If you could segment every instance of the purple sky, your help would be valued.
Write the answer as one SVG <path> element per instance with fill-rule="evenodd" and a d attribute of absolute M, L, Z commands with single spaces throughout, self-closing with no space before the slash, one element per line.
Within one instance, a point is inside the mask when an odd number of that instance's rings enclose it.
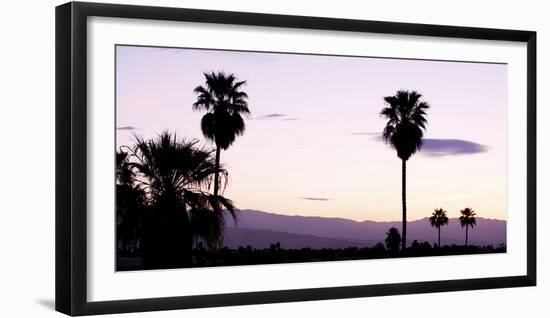
<path fill-rule="evenodd" d="M 394 151 L 379 138 L 386 121 L 377 114 L 384 106 L 383 96 L 392 95 L 399 89 L 417 90 L 432 107 L 429 111 L 425 148 L 408 161 L 408 196 L 409 220 L 428 216 L 434 208 L 444 207 L 452 218 L 457 216 L 459 210 L 469 205 L 483 217 L 506 219 L 507 174 L 507 65 L 492 64 L 308 55 L 117 46 L 117 142 L 118 146 L 131 144 L 133 134 L 151 138 L 163 130 L 176 131 L 179 137 L 196 138 L 206 143 L 199 128 L 202 113 L 192 112 L 191 105 L 196 99 L 193 88 L 204 83 L 203 72 L 224 70 L 247 82 L 245 90 L 250 96 L 249 104 L 252 114 L 246 121 L 247 130 L 221 158 L 231 174 L 225 195 L 235 201 L 238 207 L 287 214 L 328 216 L 350 218 L 358 220 L 400 220 L 400 203 L 401 164 Z"/>

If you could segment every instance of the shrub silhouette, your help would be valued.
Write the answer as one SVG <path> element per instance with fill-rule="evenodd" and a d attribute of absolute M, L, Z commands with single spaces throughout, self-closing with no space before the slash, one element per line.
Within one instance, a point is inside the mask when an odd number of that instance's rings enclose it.
<path fill-rule="evenodd" d="M 386 234 L 385 244 L 387 249 L 390 253 L 395 255 L 399 251 L 399 247 L 401 243 L 401 236 L 397 228 L 393 227 L 391 227 Z"/>

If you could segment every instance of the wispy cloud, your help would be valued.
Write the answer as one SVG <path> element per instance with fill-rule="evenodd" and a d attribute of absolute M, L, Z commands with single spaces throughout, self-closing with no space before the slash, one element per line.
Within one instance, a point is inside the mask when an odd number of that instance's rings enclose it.
<path fill-rule="evenodd" d="M 466 140 L 456 139 L 431 139 L 427 138 L 429 139 L 424 139 L 424 142 L 420 152 L 425 155 L 435 157 L 441 156 L 456 155 L 465 155 L 470 154 L 483 153 L 489 151 L 489 147 L 481 144 Z"/>
<path fill-rule="evenodd" d="M 285 114 L 277 113 L 271 113 L 269 114 L 264 115 L 254 118 L 259 120 L 272 119 L 280 119 L 289 115 Z"/>
<path fill-rule="evenodd" d="M 488 152 L 490 149 L 488 146 L 467 140 L 457 139 L 424 138 L 422 147 L 419 153 L 430 157 L 450 156 L 455 155 L 464 155 L 482 153 Z M 380 133 L 362 132 L 358 132 L 351 135 L 359 135 L 372 136 L 372 139 L 382 142 L 386 142 Z"/>
<path fill-rule="evenodd" d="M 294 117 L 290 117 L 290 115 L 281 113 L 272 113 L 264 115 L 255 118 L 253 119 L 260 120 L 273 120 L 288 121 L 292 121 L 299 120 L 299 118 Z"/>
<path fill-rule="evenodd" d="M 353 132 L 349 134 L 351 135 L 358 136 L 370 136 L 383 135 L 379 132 Z"/>
<path fill-rule="evenodd" d="M 299 197 L 300 199 L 312 201 L 330 201 L 330 199 L 329 198 L 319 197 Z"/>
<path fill-rule="evenodd" d="M 123 127 L 118 127 L 115 129 L 120 130 L 135 130 L 136 128 L 137 127 L 129 126 L 121 126 Z"/>

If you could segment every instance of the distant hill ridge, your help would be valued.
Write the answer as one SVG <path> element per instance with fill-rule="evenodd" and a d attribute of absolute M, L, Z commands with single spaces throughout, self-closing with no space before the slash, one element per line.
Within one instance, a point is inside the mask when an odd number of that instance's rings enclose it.
<path fill-rule="evenodd" d="M 250 245 L 256 248 L 262 248 L 267 247 L 272 243 L 279 241 L 283 248 L 298 248 L 305 247 L 320 248 L 324 247 L 331 248 L 354 246 L 360 247 L 373 245 L 377 242 L 384 242 L 385 234 L 390 227 L 401 228 L 401 221 L 357 221 L 348 219 L 311 216 L 285 215 L 253 210 L 241 210 L 238 214 L 237 227 L 231 217 L 226 217 L 226 227 L 224 245 L 234 247 Z M 469 229 L 469 243 L 475 245 L 492 245 L 497 246 L 506 242 L 506 221 L 476 217 L 477 225 L 474 229 Z M 408 222 L 408 238 L 409 244 L 414 240 L 427 241 L 432 244 L 437 242 L 437 230 L 431 226 L 427 217 L 421 219 Z M 457 218 L 449 218 L 449 224 L 441 228 L 441 238 L 442 244 L 463 244 L 465 234 Z"/>

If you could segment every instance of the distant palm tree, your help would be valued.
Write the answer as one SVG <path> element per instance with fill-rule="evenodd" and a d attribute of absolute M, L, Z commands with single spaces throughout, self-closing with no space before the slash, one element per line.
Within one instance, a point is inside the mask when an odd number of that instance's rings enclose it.
<path fill-rule="evenodd" d="M 430 107 L 427 103 L 420 100 L 421 95 L 415 91 L 406 91 L 400 90 L 393 96 L 387 96 L 383 98 L 389 106 L 382 109 L 380 114 L 388 119 L 388 121 L 383 131 L 383 136 L 385 140 L 390 142 L 397 152 L 397 156 L 402 160 L 402 250 L 405 250 L 407 239 L 407 217 L 406 194 L 406 161 L 422 147 L 423 130 L 425 130 L 427 121 L 425 111 Z"/>
<path fill-rule="evenodd" d="M 400 244 L 401 244 L 401 237 L 399 232 L 397 228 L 393 227 L 386 232 L 386 236 L 385 243 L 387 248 L 390 253 L 395 254 L 398 252 Z"/>
<path fill-rule="evenodd" d="M 206 79 L 205 86 L 198 86 L 193 91 L 198 95 L 197 100 L 193 105 L 194 110 L 208 112 L 202 117 L 201 124 L 201 129 L 204 136 L 216 144 L 216 169 L 219 169 L 220 163 L 220 151 L 228 149 L 233 143 L 238 135 L 242 135 L 245 130 L 245 123 L 241 115 L 247 115 L 250 113 L 247 100 L 248 96 L 245 92 L 241 91 L 241 87 L 245 85 L 246 81 L 238 81 L 233 74 L 225 74 L 224 72 L 212 73 L 203 73 Z M 218 171 L 216 170 L 214 181 L 214 195 L 218 195 L 219 187 L 219 180 Z"/>
<path fill-rule="evenodd" d="M 152 211 L 145 230 L 144 236 L 143 259 L 146 267 L 180 267 L 190 264 L 193 241 L 197 239 L 201 239 L 211 246 L 218 244 L 223 237 L 224 218 L 222 214 L 222 208 L 226 208 L 235 219 L 235 210 L 231 201 L 219 195 L 214 195 L 205 191 L 216 173 L 220 173 L 224 178 L 228 175 L 225 169 L 216 166 L 211 151 L 198 146 L 198 140 L 177 140 L 176 136 L 164 131 L 158 138 L 147 140 L 137 137 L 135 146 L 129 149 L 133 158 L 132 165 L 138 173 L 137 181 L 143 188 Z"/>
<path fill-rule="evenodd" d="M 461 214 L 459 218 L 460 223 L 462 228 L 466 227 L 466 232 L 465 245 L 468 246 L 468 227 L 472 227 L 473 228 L 476 224 L 476 220 L 475 218 L 476 214 L 474 210 L 470 208 L 466 208 L 462 210 L 460 210 Z"/>
<path fill-rule="evenodd" d="M 449 220 L 447 216 L 446 211 L 441 208 L 437 209 L 436 208 L 429 219 L 430 223 L 432 227 L 436 227 L 438 230 L 438 247 L 441 247 L 440 238 L 441 238 L 440 233 L 441 226 L 446 225 L 447 225 Z"/>

